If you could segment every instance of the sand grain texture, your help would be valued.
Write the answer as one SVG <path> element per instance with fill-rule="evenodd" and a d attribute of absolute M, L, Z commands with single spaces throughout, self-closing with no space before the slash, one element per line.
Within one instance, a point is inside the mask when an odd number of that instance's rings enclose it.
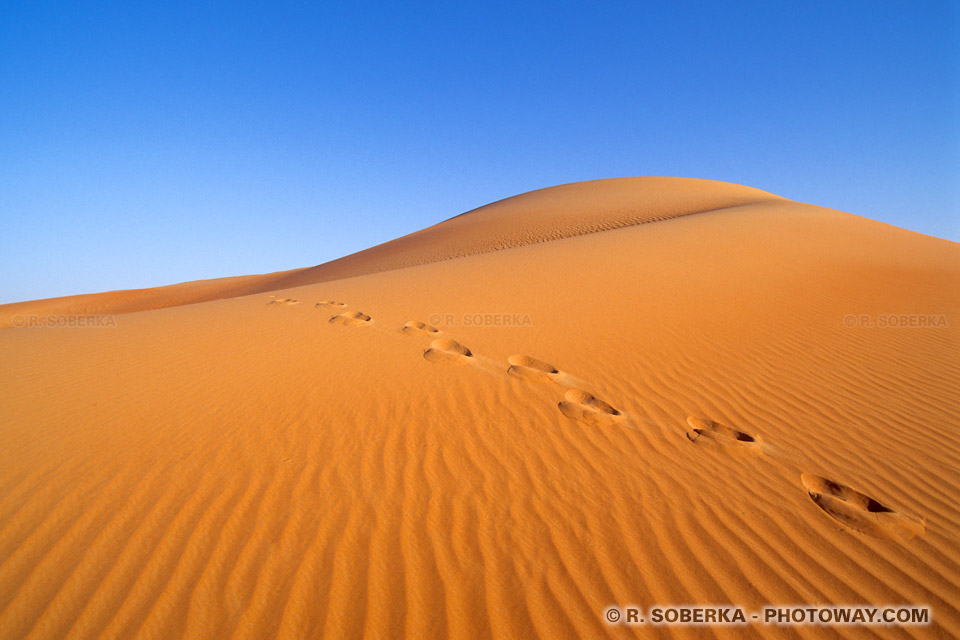
<path fill-rule="evenodd" d="M 115 327 L 0 330 L 0 638 L 379 638 L 808 637 L 960 637 L 960 248 L 957 244 L 734 185 L 695 180 L 639 178 L 567 185 L 508 199 L 339 261 L 288 273 L 0 306 L 5 323 L 21 313 L 115 313 Z M 602 619 L 607 605 L 734 604 L 753 610 L 769 604 L 926 604 L 934 611 L 930 628 L 610 627 Z M 886 314 L 944 315 L 947 327 L 865 327 L 860 320 Z"/>

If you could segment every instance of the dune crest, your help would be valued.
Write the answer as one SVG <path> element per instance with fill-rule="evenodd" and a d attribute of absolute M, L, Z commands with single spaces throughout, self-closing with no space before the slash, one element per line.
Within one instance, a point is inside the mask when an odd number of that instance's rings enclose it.
<path fill-rule="evenodd" d="M 282 290 L 288 288 L 446 260 L 715 210 L 781 199 L 760 190 L 722 182 L 684 178 L 620 178 L 575 183 L 546 188 L 505 199 L 473 210 L 412 234 L 318 266 L 275 273 L 190 282 L 147 289 L 106 292 L 0 305 L 0 329 L 18 326 L 16 316 L 62 314 L 121 314 Z"/>

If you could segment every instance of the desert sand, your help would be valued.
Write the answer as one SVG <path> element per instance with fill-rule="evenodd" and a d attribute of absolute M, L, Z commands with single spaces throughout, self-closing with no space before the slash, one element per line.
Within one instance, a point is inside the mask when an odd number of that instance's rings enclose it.
<path fill-rule="evenodd" d="M 233 638 L 960 637 L 960 245 L 727 182 L 671 178 L 626 178 L 550 187 L 481 207 L 414 234 L 320 266 L 287 272 L 0 306 L 0 327 L 16 327 L 27 317 L 110 314 L 109 326 L 6 328 L 0 335 L 0 638 Z M 773 604 L 927 604 L 934 623 L 918 627 L 609 626 L 603 614 L 610 605 L 731 604 L 754 610 Z"/>

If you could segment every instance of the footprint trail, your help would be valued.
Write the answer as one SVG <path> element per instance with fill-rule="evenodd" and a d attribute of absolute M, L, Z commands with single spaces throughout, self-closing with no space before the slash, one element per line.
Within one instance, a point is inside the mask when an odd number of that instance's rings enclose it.
<path fill-rule="evenodd" d="M 423 357 L 428 361 L 439 364 L 467 364 L 474 356 L 470 349 L 462 345 L 458 342 L 449 338 L 440 338 L 432 341 L 429 349 L 423 352 Z"/>
<path fill-rule="evenodd" d="M 692 429 L 685 436 L 692 442 L 699 444 L 707 444 L 719 446 L 728 452 L 745 455 L 762 455 L 761 442 L 760 438 L 735 429 L 712 420 L 692 416 L 687 418 L 687 422 Z"/>
<path fill-rule="evenodd" d="M 925 521 L 895 511 L 869 496 L 841 483 L 819 476 L 803 472 L 801 481 L 811 499 L 820 509 L 839 522 L 849 528 L 874 537 L 908 540 L 925 532 Z"/>
<path fill-rule="evenodd" d="M 345 326 L 356 327 L 369 325 L 372 321 L 370 316 L 359 311 L 351 311 L 332 316 L 328 321 L 332 324 L 341 324 Z"/>
<path fill-rule="evenodd" d="M 408 321 L 401 330 L 404 334 L 413 336 L 436 335 L 440 333 L 439 329 L 438 329 L 432 325 L 418 321 Z"/>
<path fill-rule="evenodd" d="M 621 412 L 605 402 L 597 398 L 588 392 L 576 389 L 570 389 L 564 395 L 565 399 L 558 404 L 558 408 L 565 416 L 592 426 L 603 426 L 616 423 L 622 416 Z"/>

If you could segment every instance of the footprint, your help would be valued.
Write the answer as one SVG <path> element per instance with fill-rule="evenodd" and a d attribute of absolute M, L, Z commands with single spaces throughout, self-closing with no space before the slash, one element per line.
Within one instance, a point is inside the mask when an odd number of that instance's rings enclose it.
<path fill-rule="evenodd" d="M 333 324 L 341 324 L 347 326 L 363 326 L 368 324 L 372 321 L 370 316 L 358 311 L 354 311 L 350 312 L 345 312 L 331 317 L 329 322 Z"/>
<path fill-rule="evenodd" d="M 416 321 L 408 321 L 402 329 L 402 332 L 408 335 L 433 335 L 439 333 L 439 329 L 427 323 Z"/>
<path fill-rule="evenodd" d="M 463 364 L 469 362 L 473 355 L 469 349 L 452 339 L 446 338 L 432 340 L 430 348 L 423 352 L 423 356 L 427 361 L 443 364 Z"/>
<path fill-rule="evenodd" d="M 564 396 L 565 400 L 558 404 L 560 411 L 566 416 L 593 426 L 600 426 L 614 423 L 622 414 L 610 405 L 603 401 L 584 391 L 573 389 L 569 389 Z"/>
<path fill-rule="evenodd" d="M 299 303 L 297 299 L 285 298 L 277 298 L 272 300 L 267 303 L 268 305 L 273 304 L 281 304 L 290 305 Z"/>
<path fill-rule="evenodd" d="M 320 308 L 329 306 L 336 307 L 345 307 L 346 305 L 345 303 L 327 300 L 326 300 L 316 303 L 315 308 Z"/>
<path fill-rule="evenodd" d="M 552 365 L 525 355 L 514 355 L 507 358 L 510 365 L 508 369 L 509 374 L 522 379 L 535 382 L 546 382 L 557 381 L 560 371 Z"/>
<path fill-rule="evenodd" d="M 732 452 L 750 455 L 762 455 L 761 440 L 758 436 L 753 436 L 714 421 L 691 416 L 686 420 L 693 429 L 685 434 L 689 440 L 698 444 L 704 442 L 718 445 Z"/>
<path fill-rule="evenodd" d="M 817 506 L 845 526 L 865 534 L 880 538 L 891 538 L 901 540 L 908 540 L 925 532 L 925 519 L 919 519 L 896 512 L 873 498 L 842 484 L 823 477 L 807 473 L 801 473 L 801 480 L 810 497 Z"/>

